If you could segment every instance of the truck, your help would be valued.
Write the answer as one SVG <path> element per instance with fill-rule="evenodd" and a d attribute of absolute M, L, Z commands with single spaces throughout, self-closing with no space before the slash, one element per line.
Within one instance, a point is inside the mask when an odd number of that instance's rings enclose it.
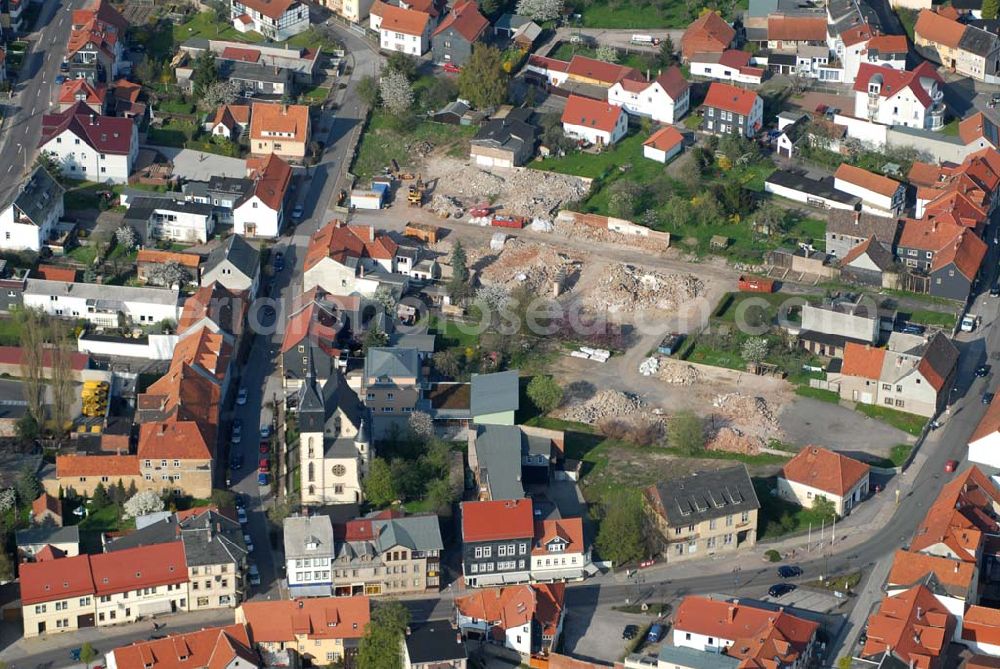
<path fill-rule="evenodd" d="M 981 317 L 977 315 L 969 313 L 962 318 L 960 325 L 960 330 L 963 332 L 973 332 L 981 323 Z"/>
<path fill-rule="evenodd" d="M 660 43 L 660 39 L 651 35 L 639 34 L 633 34 L 631 37 L 630 42 L 635 45 L 648 46 L 658 46 Z"/>
<path fill-rule="evenodd" d="M 745 275 L 741 275 L 738 279 L 738 289 L 742 292 L 752 292 L 771 293 L 774 289 L 774 280 L 767 278 Z"/>
<path fill-rule="evenodd" d="M 404 236 L 422 241 L 429 244 L 433 244 L 437 242 L 440 229 L 435 226 L 427 224 L 408 222 L 405 227 L 403 232 Z"/>
<path fill-rule="evenodd" d="M 523 229 L 527 223 L 527 219 L 522 216 L 500 215 L 495 215 L 492 220 L 491 225 L 495 227 L 502 227 L 519 229 Z"/>

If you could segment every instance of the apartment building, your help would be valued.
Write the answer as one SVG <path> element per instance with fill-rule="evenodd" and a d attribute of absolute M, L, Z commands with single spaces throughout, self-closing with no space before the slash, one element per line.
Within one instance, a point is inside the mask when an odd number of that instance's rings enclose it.
<path fill-rule="evenodd" d="M 310 124 L 309 107 L 304 105 L 292 105 L 273 103 L 253 103 L 250 121 L 250 149 L 252 154 L 259 156 L 274 154 L 289 160 L 301 160 L 305 157 L 310 138 Z"/>
<path fill-rule="evenodd" d="M 15 191 L 6 207 L 0 210 L 0 249 L 14 251 L 29 250 L 37 253 L 48 242 L 64 212 L 63 197 L 65 190 L 45 168 L 37 166 Z"/>
<path fill-rule="evenodd" d="M 331 593 L 331 564 L 335 551 L 333 526 L 329 515 L 313 515 L 311 516 L 293 516 L 285 519 L 283 525 L 285 568 L 290 596 L 294 598 L 301 597 L 329 597 Z"/>
<path fill-rule="evenodd" d="M 135 160 L 138 154 L 138 132 L 132 119 L 97 115 L 84 102 L 78 101 L 66 110 L 42 115 L 42 132 L 38 147 L 40 151 L 50 154 L 60 167 L 62 175 L 69 178 L 103 183 L 107 182 L 122 184 L 127 183 Z"/>
<path fill-rule="evenodd" d="M 894 659 L 897 666 L 918 665 L 926 669 L 945 669 L 948 656 L 948 645 L 954 634 L 956 619 L 935 597 L 926 585 L 918 585 L 897 594 L 885 596 L 876 612 L 868 618 L 866 640 L 858 656 L 872 663 L 884 663 L 880 666 L 891 666 Z"/>
<path fill-rule="evenodd" d="M 420 407 L 423 393 L 423 372 L 418 350 L 414 348 L 372 347 L 367 350 L 364 363 L 361 392 L 362 400 L 370 413 L 375 438 L 380 438 L 388 432 L 393 424 L 402 425 L 408 419 L 408 415 Z"/>
<path fill-rule="evenodd" d="M 265 665 L 254 649 L 245 625 L 231 624 L 226 626 L 212 627 L 181 634 L 172 634 L 164 638 L 142 640 L 113 649 L 104 656 L 107 669 L 174 669 L 181 667 L 188 669 L 259 669 Z"/>
<path fill-rule="evenodd" d="M 251 158 L 246 161 L 248 179 L 252 182 L 252 186 L 236 200 L 233 210 L 233 229 L 238 235 L 262 238 L 276 238 L 282 231 L 285 221 L 285 199 L 291 183 L 292 167 L 277 154 L 273 153 L 264 158 Z"/>
<path fill-rule="evenodd" d="M 510 500 L 466 502 L 461 503 L 461 517 L 463 572 L 466 584 L 472 587 L 480 587 L 530 581 L 530 555 L 533 546 L 534 526 L 532 501 L 528 499 Z"/>
<path fill-rule="evenodd" d="M 931 63 L 923 62 L 911 71 L 902 71 L 889 67 L 861 64 L 854 86 L 855 96 L 854 116 L 887 126 L 901 126 L 925 130 L 938 131 L 943 128 L 946 111 L 944 100 L 943 81 Z"/>
<path fill-rule="evenodd" d="M 703 104 L 702 129 L 708 132 L 719 134 L 735 133 L 752 139 L 763 125 L 763 101 L 755 92 L 720 82 L 712 82 Z"/>

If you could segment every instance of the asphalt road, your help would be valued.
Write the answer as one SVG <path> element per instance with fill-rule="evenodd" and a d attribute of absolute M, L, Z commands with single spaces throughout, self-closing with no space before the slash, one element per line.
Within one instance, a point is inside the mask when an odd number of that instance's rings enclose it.
<path fill-rule="evenodd" d="M 35 31 L 28 36 L 29 46 L 20 75 L 11 99 L 3 103 L 5 120 L 0 138 L 0 154 L 6 158 L 7 167 L 0 166 L 0 201 L 6 201 L 12 191 L 16 189 L 33 163 L 41 133 L 41 116 L 49 111 L 56 87 L 55 79 L 58 75 L 70 31 L 72 10 L 84 7 L 88 0 L 45 0 L 39 15 Z"/>

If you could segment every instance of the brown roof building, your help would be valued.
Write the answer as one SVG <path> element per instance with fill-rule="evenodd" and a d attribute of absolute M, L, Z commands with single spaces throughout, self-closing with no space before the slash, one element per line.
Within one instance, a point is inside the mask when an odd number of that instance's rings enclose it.
<path fill-rule="evenodd" d="M 721 53 L 732 46 L 736 33 L 734 29 L 722 19 L 717 12 L 711 11 L 704 14 L 690 24 L 681 39 L 681 55 L 685 61 L 690 60 L 694 55 L 702 53 Z"/>
<path fill-rule="evenodd" d="M 819 446 L 805 446 L 799 453 L 783 466 L 778 478 L 777 488 L 779 496 L 805 507 L 810 507 L 821 496 L 833 503 L 838 515 L 845 515 L 868 495 L 870 466 L 852 458 Z"/>

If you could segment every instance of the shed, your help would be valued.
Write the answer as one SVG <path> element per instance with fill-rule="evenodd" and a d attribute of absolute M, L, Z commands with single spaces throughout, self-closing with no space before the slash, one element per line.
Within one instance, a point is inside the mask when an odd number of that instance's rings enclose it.
<path fill-rule="evenodd" d="M 714 235 L 710 240 L 710 247 L 713 249 L 726 249 L 730 244 L 730 240 L 728 237 L 720 235 Z"/>

